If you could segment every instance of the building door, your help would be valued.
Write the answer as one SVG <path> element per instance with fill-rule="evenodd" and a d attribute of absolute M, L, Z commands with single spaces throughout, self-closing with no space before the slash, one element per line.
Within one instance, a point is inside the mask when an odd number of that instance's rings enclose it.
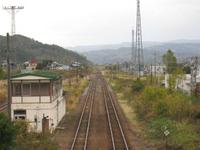
<path fill-rule="evenodd" d="M 44 133 L 48 133 L 49 131 L 49 118 L 48 120 L 45 116 L 42 120 L 42 132 Z"/>

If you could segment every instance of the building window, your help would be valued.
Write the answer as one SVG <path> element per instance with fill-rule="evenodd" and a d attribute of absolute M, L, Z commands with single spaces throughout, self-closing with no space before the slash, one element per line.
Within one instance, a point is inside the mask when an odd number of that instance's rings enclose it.
<path fill-rule="evenodd" d="M 39 83 L 32 83 L 31 86 L 31 96 L 39 96 L 40 94 L 39 87 Z"/>
<path fill-rule="evenodd" d="M 25 120 L 26 118 L 26 110 L 14 110 L 14 120 Z"/>
<path fill-rule="evenodd" d="M 30 92 L 31 88 L 30 85 L 32 84 L 23 84 L 23 96 L 31 96 L 31 90 Z"/>
<path fill-rule="evenodd" d="M 50 96 L 50 84 L 48 83 L 40 83 L 40 92 L 41 96 Z"/>
<path fill-rule="evenodd" d="M 14 85 L 13 83 L 12 94 L 14 96 L 21 96 L 21 84 L 19 84 L 15 83 Z"/>

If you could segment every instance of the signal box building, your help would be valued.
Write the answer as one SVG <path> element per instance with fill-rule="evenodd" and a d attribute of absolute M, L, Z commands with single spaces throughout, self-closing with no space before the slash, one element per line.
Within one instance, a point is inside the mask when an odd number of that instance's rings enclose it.
<path fill-rule="evenodd" d="M 65 114 L 66 110 L 65 104 L 65 100 L 63 96 L 62 80 L 60 76 L 54 73 L 46 72 L 35 72 L 31 73 L 20 74 L 15 76 L 11 79 L 12 96 L 11 109 L 11 114 L 12 120 L 19 120 L 17 119 L 26 120 L 30 125 L 30 129 L 37 132 L 53 131 L 57 126 Z"/>

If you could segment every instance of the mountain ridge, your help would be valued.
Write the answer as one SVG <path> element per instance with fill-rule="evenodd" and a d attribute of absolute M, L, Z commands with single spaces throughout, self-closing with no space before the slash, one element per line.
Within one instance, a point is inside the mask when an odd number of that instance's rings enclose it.
<path fill-rule="evenodd" d="M 172 49 L 172 50 L 175 54 L 179 60 L 183 58 L 194 56 L 200 56 L 200 42 L 198 43 L 166 43 L 159 45 L 152 46 L 144 48 L 144 59 L 145 63 L 154 63 L 154 54 L 156 51 L 157 58 L 157 62 L 162 63 L 162 56 L 168 49 Z M 122 47 L 118 49 L 107 49 L 95 51 L 92 51 L 83 53 L 88 59 L 94 63 L 99 64 L 110 64 L 119 62 L 130 61 L 131 55 L 131 47 Z"/>
<path fill-rule="evenodd" d="M 13 52 L 16 51 L 16 60 L 18 63 L 22 63 L 32 58 L 36 58 L 37 60 L 41 61 L 45 59 L 49 59 L 61 63 L 65 64 L 69 64 L 75 61 L 79 61 L 81 63 L 86 64 L 90 64 L 90 63 L 86 58 L 86 57 L 71 50 L 66 49 L 60 46 L 53 44 L 45 44 L 36 40 L 35 40 L 32 38 L 27 37 L 23 35 L 13 35 L 15 36 L 11 37 L 11 50 L 12 48 L 11 55 L 13 60 L 15 56 Z M 5 57 L 6 47 L 6 37 L 0 35 L 0 61 L 1 61 L 5 60 L 6 56 Z"/>

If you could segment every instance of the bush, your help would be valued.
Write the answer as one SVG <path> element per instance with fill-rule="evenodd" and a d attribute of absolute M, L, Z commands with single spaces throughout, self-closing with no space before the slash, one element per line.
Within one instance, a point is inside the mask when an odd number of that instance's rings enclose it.
<path fill-rule="evenodd" d="M 32 132 L 28 132 L 28 123 L 24 121 L 18 121 L 16 122 L 15 123 L 15 127 L 17 131 L 16 143 L 15 150 L 28 150 L 26 149 L 32 150 L 36 150 L 34 149 L 41 150 L 57 150 L 58 148 L 57 142 L 56 144 L 55 141 L 52 140 L 52 135 L 48 133 L 46 134 Z"/>
<path fill-rule="evenodd" d="M 192 114 L 193 114 L 195 110 L 191 109 L 193 108 L 192 100 L 191 97 L 182 93 L 178 92 L 175 93 L 171 94 L 170 94 L 165 97 L 165 102 L 169 109 L 168 110 L 168 114 L 167 114 L 169 117 L 174 119 L 177 120 L 181 121 L 185 119 L 192 119 Z"/>
<path fill-rule="evenodd" d="M 137 80 L 133 82 L 132 87 L 133 92 L 139 92 L 143 90 L 144 88 L 144 84 L 141 80 L 137 79 Z"/>
<path fill-rule="evenodd" d="M 15 126 L 13 124 L 5 114 L 1 113 L 0 114 L 0 149 L 3 150 L 11 150 L 13 147 L 15 142 L 16 132 Z"/>
<path fill-rule="evenodd" d="M 152 118 L 157 117 L 155 116 L 165 115 L 168 108 L 166 107 L 164 99 L 165 98 L 167 94 L 167 90 L 163 89 L 164 88 L 150 87 L 146 87 L 143 92 L 142 92 L 138 98 L 135 98 L 135 109 L 138 115 L 139 119 L 143 119 L 147 121 Z"/>
<path fill-rule="evenodd" d="M 189 96 L 179 92 L 175 92 L 171 93 L 166 89 L 157 87 L 146 87 L 143 93 L 141 93 L 138 99 L 135 99 L 135 103 L 136 111 L 137 112 L 139 117 L 143 117 L 140 119 L 146 119 L 148 120 L 154 117 L 160 117 L 160 116 L 164 117 L 168 117 L 172 119 L 181 121 L 187 118 L 188 119 L 192 119 L 194 114 L 196 114 L 196 110 L 194 109 L 193 108 L 192 98 Z"/>

